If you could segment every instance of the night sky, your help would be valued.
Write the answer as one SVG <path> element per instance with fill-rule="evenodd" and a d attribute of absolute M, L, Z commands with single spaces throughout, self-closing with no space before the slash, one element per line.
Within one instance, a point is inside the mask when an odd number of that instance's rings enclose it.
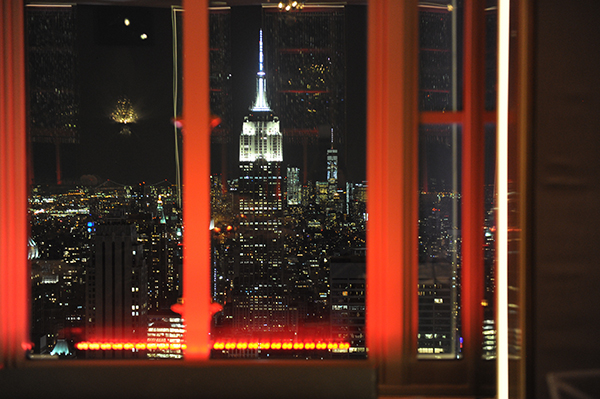
<path fill-rule="evenodd" d="M 166 179 L 175 183 L 174 133 L 171 121 L 173 115 L 172 94 L 172 33 L 170 9 L 160 8 L 101 7 L 80 5 L 76 8 L 79 103 L 79 144 L 61 144 L 62 183 L 80 183 L 82 176 L 96 176 L 99 183 L 109 179 L 125 184 L 135 184 L 141 181 L 155 183 Z M 350 7 L 348 22 L 352 27 L 348 30 L 348 57 L 347 82 L 363 82 L 347 88 L 348 137 L 340 148 L 340 173 L 352 182 L 365 180 L 364 151 L 365 109 L 365 9 L 361 7 Z M 239 7 L 231 9 L 232 43 L 233 131 L 227 150 L 229 158 L 228 177 L 234 177 L 237 173 L 238 138 L 243 118 L 253 101 L 257 66 L 258 34 L 261 22 L 261 7 Z M 50 144 L 33 143 L 34 183 L 55 183 L 54 146 Z M 110 119 L 110 114 L 121 96 L 128 96 L 140 118 L 130 129 L 131 135 L 120 135 L 121 126 Z M 325 162 L 327 143 L 318 143 L 317 157 L 314 161 L 319 167 L 312 172 L 311 180 L 325 180 Z M 215 156 L 212 173 L 221 173 L 221 161 Z M 128 27 L 122 23 L 126 17 L 132 22 Z M 141 33 L 147 33 L 148 39 L 140 40 Z M 345 159 L 350 159 L 347 169 L 343 164 Z"/>

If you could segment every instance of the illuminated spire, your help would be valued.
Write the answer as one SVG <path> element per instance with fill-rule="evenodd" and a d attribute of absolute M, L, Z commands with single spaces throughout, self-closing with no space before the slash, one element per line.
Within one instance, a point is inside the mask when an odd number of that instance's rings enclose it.
<path fill-rule="evenodd" d="M 257 87 L 256 98 L 251 111 L 271 111 L 267 101 L 266 92 L 266 84 L 264 68 L 263 42 L 262 35 L 262 30 L 260 30 L 259 47 L 259 70 L 257 73 Z"/>
<path fill-rule="evenodd" d="M 331 142 L 331 149 L 335 148 L 334 147 L 334 134 L 333 127 L 331 127 L 331 136 L 330 134 Z"/>

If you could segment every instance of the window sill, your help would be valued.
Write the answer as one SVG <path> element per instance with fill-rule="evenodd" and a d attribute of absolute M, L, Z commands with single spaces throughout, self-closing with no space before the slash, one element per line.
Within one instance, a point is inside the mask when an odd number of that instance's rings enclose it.
<path fill-rule="evenodd" d="M 70 361 L 28 361 L 18 368 L 0 370 L 0 383 L 4 396 L 12 398 L 24 398 L 39 397 L 64 399 L 69 398 L 191 398 L 208 397 L 212 399 L 225 398 L 366 398 L 377 398 L 376 370 L 368 361 L 274 361 L 216 360 L 207 362 L 111 360 L 74 360 Z"/>

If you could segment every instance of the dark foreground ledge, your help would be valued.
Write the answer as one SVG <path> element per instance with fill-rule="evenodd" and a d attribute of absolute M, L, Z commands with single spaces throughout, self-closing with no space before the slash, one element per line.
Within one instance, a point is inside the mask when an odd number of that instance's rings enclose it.
<path fill-rule="evenodd" d="M 0 370 L 0 389 L 4 398 L 43 398 L 47 399 L 90 398 L 177 398 L 206 398 L 217 399 L 272 398 L 349 399 L 376 398 L 376 371 L 367 361 L 245 361 L 231 360 L 200 362 L 168 361 L 149 361 L 74 360 L 70 361 L 29 361 L 19 368 L 7 368 Z"/>

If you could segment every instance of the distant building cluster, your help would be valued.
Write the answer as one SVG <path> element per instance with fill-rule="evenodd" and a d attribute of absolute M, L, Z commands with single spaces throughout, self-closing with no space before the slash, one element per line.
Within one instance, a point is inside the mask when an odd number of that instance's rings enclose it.
<path fill-rule="evenodd" d="M 71 349 L 72 356 L 75 342 L 100 339 L 146 341 L 157 318 L 176 318 L 169 308 L 181 297 L 182 235 L 181 211 L 176 205 L 176 191 L 174 186 L 166 182 L 151 186 L 143 184 L 132 187 L 108 181 L 97 187 L 35 187 L 30 198 L 31 232 L 38 256 L 32 260 L 32 337 L 36 353 L 49 354 L 58 341 L 65 341 Z M 146 357 L 146 353 L 134 352 L 90 352 L 87 357 Z"/>

